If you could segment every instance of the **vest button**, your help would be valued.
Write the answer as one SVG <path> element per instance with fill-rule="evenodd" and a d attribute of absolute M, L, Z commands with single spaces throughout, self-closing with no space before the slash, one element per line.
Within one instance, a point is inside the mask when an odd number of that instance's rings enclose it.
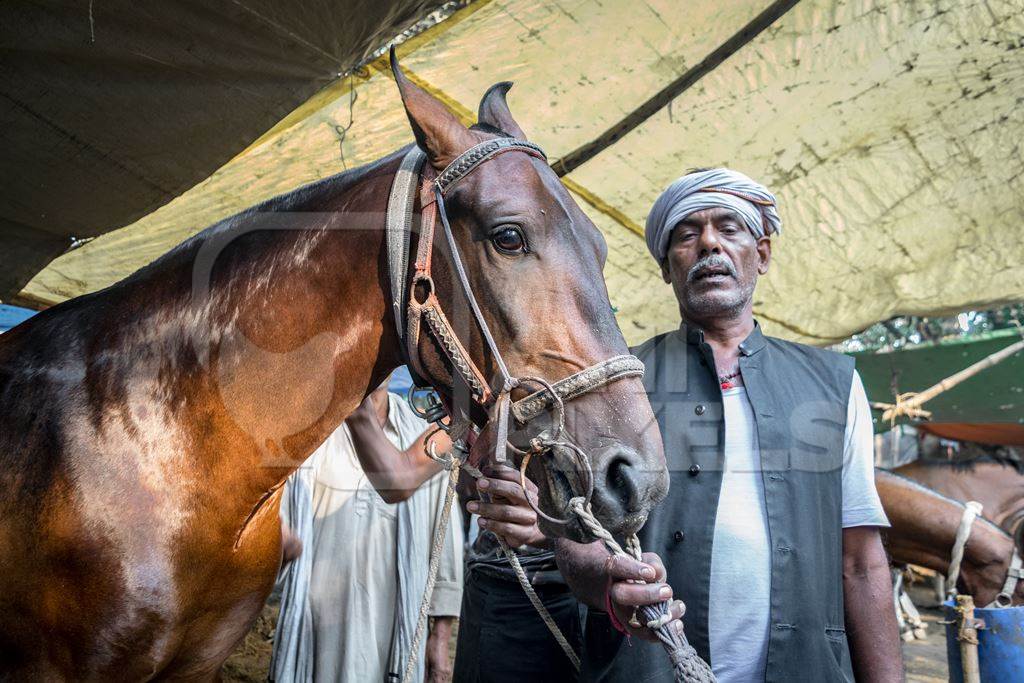
<path fill-rule="evenodd" d="M 684 540 L 685 536 L 684 532 L 680 530 L 676 530 L 673 535 L 674 540 L 677 542 L 681 542 Z"/>
<path fill-rule="evenodd" d="M 699 416 L 704 414 L 706 411 L 706 406 L 703 404 L 698 404 L 695 408 L 695 414 Z"/>
<path fill-rule="evenodd" d="M 691 476 L 697 476 L 701 470 L 700 464 L 694 464 L 689 467 L 688 471 Z"/>

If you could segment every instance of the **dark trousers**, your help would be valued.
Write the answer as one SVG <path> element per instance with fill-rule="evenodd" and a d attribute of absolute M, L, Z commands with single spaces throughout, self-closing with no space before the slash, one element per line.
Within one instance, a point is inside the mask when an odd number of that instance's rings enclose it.
<path fill-rule="evenodd" d="M 507 580 L 486 575 L 478 571 L 469 571 L 464 588 L 453 677 L 456 683 L 534 683 L 540 681 L 563 682 L 577 680 L 577 675 L 571 663 L 532 605 L 516 580 Z M 567 587 L 555 585 L 534 586 L 540 598 L 575 650 L 579 653 L 582 633 L 579 604 Z"/>

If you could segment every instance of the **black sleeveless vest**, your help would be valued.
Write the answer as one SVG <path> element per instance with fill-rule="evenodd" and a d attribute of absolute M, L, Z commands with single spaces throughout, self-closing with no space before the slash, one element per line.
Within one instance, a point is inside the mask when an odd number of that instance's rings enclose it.
<path fill-rule="evenodd" d="M 740 368 L 757 427 L 772 558 L 767 681 L 854 681 L 844 626 L 842 569 L 841 482 L 845 426 L 854 362 L 846 356 L 763 336 L 758 325 L 740 347 Z M 711 350 L 699 330 L 685 328 L 651 339 L 633 351 L 647 366 L 644 382 L 663 437 L 670 476 L 669 496 L 654 511 L 639 535 L 644 550 L 658 553 L 666 565 L 670 586 L 687 607 L 684 622 L 688 639 L 705 660 L 709 660 L 708 616 L 713 533 L 723 470 L 724 423 L 721 391 Z M 606 614 L 591 610 L 587 624 L 583 680 L 638 681 L 672 681 L 671 666 L 661 646 L 634 639 L 628 642 L 610 627 Z"/>

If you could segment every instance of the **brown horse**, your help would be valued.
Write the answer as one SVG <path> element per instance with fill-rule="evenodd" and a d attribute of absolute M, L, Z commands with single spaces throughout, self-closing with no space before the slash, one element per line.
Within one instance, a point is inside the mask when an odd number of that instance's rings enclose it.
<path fill-rule="evenodd" d="M 0 679 L 211 679 L 253 621 L 272 586 L 280 559 L 279 496 L 283 481 L 395 367 L 405 362 L 391 312 L 384 225 L 389 190 L 404 153 L 396 152 L 382 160 L 294 191 L 213 226 L 111 288 L 54 306 L 0 338 Z M 502 355 L 514 373 L 555 380 L 628 350 L 614 319 L 602 275 L 606 244 L 545 162 L 519 152 L 498 155 L 473 171 L 444 199 L 473 290 Z M 641 383 L 636 377 L 619 381 L 566 405 L 573 441 L 592 457 L 594 514 L 616 535 L 633 532 L 668 488 L 661 442 Z M 480 104 L 478 125 L 468 129 L 436 99 L 404 78 L 395 64 L 396 78 L 416 141 L 436 170 L 481 141 L 501 136 L 525 137 L 504 102 L 508 83 L 490 89 Z M 529 474 L 540 486 L 540 506 L 552 515 L 567 517 L 567 499 L 582 494 L 582 474 L 552 458 L 532 460 Z M 417 349 L 422 367 L 450 403 L 461 388 L 432 338 L 424 334 Z M 463 311 L 444 240 L 434 240 L 435 291 L 454 319 Z M 467 324 L 460 340 L 479 369 L 494 377 L 495 363 L 476 328 Z M 577 525 L 551 530 L 585 541 Z M 478 426 L 487 422 L 486 412 L 473 410 Z"/>
<path fill-rule="evenodd" d="M 961 502 L 976 501 L 983 505 L 984 515 L 1012 535 L 1019 537 L 1024 530 L 1021 523 L 1024 518 L 1024 476 L 1019 462 L 988 456 L 982 456 L 964 461 L 929 461 L 919 460 L 894 469 L 894 473 L 914 480 L 948 497 Z"/>
<path fill-rule="evenodd" d="M 931 569 L 944 575 L 948 574 L 952 549 L 965 506 L 907 478 L 876 468 L 875 479 L 880 498 L 892 527 L 885 534 L 887 548 L 893 561 L 898 564 L 913 564 Z M 1009 534 L 984 517 L 979 517 L 973 522 L 971 534 L 965 547 L 957 589 L 973 596 L 977 605 L 984 606 L 992 602 L 1003 586 L 1015 547 L 1015 541 Z M 1024 603 L 1024 582 L 1020 582 L 1013 596 L 1013 605 Z"/>

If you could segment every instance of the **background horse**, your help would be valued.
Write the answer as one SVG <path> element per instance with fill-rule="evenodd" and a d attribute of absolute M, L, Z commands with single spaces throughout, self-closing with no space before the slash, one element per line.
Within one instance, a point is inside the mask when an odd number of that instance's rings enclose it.
<path fill-rule="evenodd" d="M 1019 540 L 1022 530 L 1021 522 L 1024 518 L 1024 465 L 1016 460 L 988 455 L 984 455 L 964 461 L 945 461 L 919 460 L 894 469 L 894 473 L 914 480 L 948 497 L 961 502 L 976 501 L 983 505 L 984 515 Z"/>
<path fill-rule="evenodd" d="M 885 533 L 886 546 L 892 561 L 898 564 L 914 564 L 947 575 L 956 534 L 965 506 L 907 478 L 876 468 L 875 479 L 880 499 L 892 526 Z M 1014 539 L 990 520 L 980 516 L 973 522 L 971 534 L 965 547 L 957 589 L 973 596 L 977 605 L 984 606 L 992 602 L 1003 586 L 1015 547 Z M 1024 603 L 1024 582 L 1020 582 L 1013 596 L 1013 605 Z"/>
<path fill-rule="evenodd" d="M 404 150 L 371 164 L 307 186 L 212 226 L 116 285 L 48 309 L 0 338 L 0 676 L 22 679 L 210 679 L 249 627 L 273 585 L 280 558 L 279 497 L 284 480 L 395 367 L 405 362 L 393 320 L 384 228 L 389 192 Z M 446 196 L 447 212 L 474 291 L 501 352 L 513 373 L 556 380 L 627 350 L 602 281 L 605 242 L 544 161 L 523 153 L 506 153 L 485 162 Z M 624 379 L 566 405 L 573 441 L 592 456 L 594 513 L 616 535 L 634 532 L 668 487 L 661 441 L 639 378 Z M 395 66 L 400 91 L 416 141 L 437 170 L 477 143 L 500 135 L 526 138 L 507 108 L 504 83 L 489 90 L 479 106 L 480 125 L 468 130 L 440 102 L 405 79 Z M 529 472 L 540 488 L 540 504 L 549 514 L 566 517 L 569 497 L 583 495 L 582 474 L 554 457 L 533 458 Z M 450 403 L 459 381 L 429 335 L 423 335 L 417 350 L 422 365 Z M 465 311 L 442 240 L 433 247 L 435 292 L 451 313 Z M 477 329 L 465 324 L 461 342 L 484 375 L 494 377 L 496 367 Z M 577 525 L 546 530 L 587 541 Z M 482 426 L 488 417 L 477 409 L 473 419 Z"/>

